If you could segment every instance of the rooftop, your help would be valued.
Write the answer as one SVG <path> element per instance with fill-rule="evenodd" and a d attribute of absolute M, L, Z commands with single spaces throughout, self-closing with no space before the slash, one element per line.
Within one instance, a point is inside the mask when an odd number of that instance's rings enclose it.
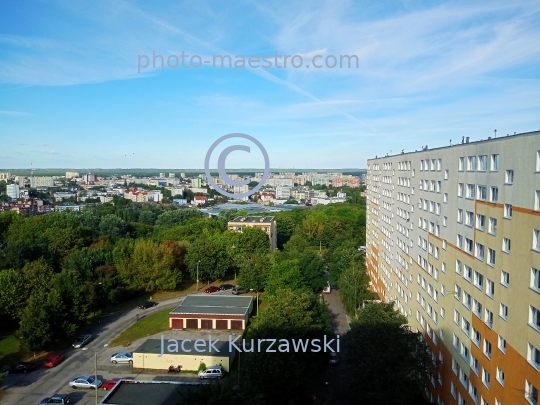
<path fill-rule="evenodd" d="M 199 384 L 198 382 L 190 383 L 182 382 L 160 381 L 150 381 L 122 380 L 101 400 L 100 405 L 168 405 L 177 403 L 181 398 L 181 393 L 186 391 L 191 388 L 196 388 Z"/>
<path fill-rule="evenodd" d="M 270 223 L 274 222 L 275 218 L 276 217 L 270 216 L 240 216 L 228 222 L 231 223 L 237 223 L 241 222 L 246 223 Z"/>
<path fill-rule="evenodd" d="M 251 305 L 253 298 L 249 296 L 215 295 L 207 295 L 198 294 L 194 295 L 188 295 L 180 305 L 171 312 L 171 314 L 208 314 L 231 315 L 243 315 L 247 313 Z"/>

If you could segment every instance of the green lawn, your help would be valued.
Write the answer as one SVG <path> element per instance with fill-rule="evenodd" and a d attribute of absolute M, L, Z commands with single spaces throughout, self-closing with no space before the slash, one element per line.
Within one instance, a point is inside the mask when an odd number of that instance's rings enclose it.
<path fill-rule="evenodd" d="M 175 307 L 168 307 L 150 315 L 146 315 L 121 333 L 108 344 L 111 347 L 122 345 L 126 346 L 138 339 L 164 331 L 169 330 L 169 313 Z"/>
<path fill-rule="evenodd" d="M 4 364 L 8 364 L 14 362 L 19 361 L 20 356 L 19 349 L 20 351 L 19 343 L 18 339 L 13 335 L 3 337 L 0 341 L 0 363 Z"/>

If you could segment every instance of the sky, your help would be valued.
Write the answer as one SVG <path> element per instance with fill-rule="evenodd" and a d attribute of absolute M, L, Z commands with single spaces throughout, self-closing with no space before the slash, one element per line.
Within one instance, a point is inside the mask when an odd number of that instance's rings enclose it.
<path fill-rule="evenodd" d="M 460 142 L 464 135 L 476 140 L 494 136 L 540 130 L 540 3 L 536 1 L 369 1 L 347 0 L 275 1 L 171 1 L 149 2 L 128 0 L 62 1 L 33 1 L 3 0 L 0 6 L 0 168 L 203 168 L 206 151 L 221 136 L 235 132 L 254 136 L 267 150 L 272 168 L 327 168 L 365 168 L 367 158 L 422 149 L 423 145 L 438 147 Z M 239 139 L 222 142 L 212 155 L 211 167 L 216 167 L 218 153 L 227 146 L 242 144 L 252 147 L 250 153 L 235 150 L 226 160 L 226 168 L 263 167 L 262 153 L 250 142 Z M 211 66 L 216 55 L 230 55 L 233 62 L 245 60 L 245 68 Z M 246 62 L 271 55 L 272 67 Z M 173 67 L 184 52 L 184 66 Z M 349 67 L 344 54 L 354 58 Z"/>

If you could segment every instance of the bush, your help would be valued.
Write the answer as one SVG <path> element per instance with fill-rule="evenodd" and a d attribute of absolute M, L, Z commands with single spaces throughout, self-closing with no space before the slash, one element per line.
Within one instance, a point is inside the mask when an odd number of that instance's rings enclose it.
<path fill-rule="evenodd" d="M 201 362 L 197 370 L 197 373 L 202 371 L 206 370 L 207 367 L 206 366 L 204 362 Z"/>

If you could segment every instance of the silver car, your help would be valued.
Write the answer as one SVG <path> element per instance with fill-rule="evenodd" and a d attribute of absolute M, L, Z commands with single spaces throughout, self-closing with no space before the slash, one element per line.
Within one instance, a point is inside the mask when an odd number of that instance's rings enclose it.
<path fill-rule="evenodd" d="M 81 348 L 91 341 L 92 337 L 92 335 L 90 334 L 85 334 L 87 335 L 82 335 L 78 337 L 72 345 L 75 348 Z"/>
<path fill-rule="evenodd" d="M 201 379 L 215 378 L 220 379 L 223 377 L 223 370 L 221 366 L 212 366 L 198 373 L 198 377 Z"/>
<path fill-rule="evenodd" d="M 101 387 L 103 381 L 99 380 L 95 380 L 94 377 L 90 376 L 81 376 L 76 378 L 75 378 L 69 382 L 70 387 L 75 389 L 78 388 L 90 388 L 95 389 Z"/>
<path fill-rule="evenodd" d="M 120 363 L 125 363 L 132 364 L 133 362 L 133 357 L 132 353 L 128 352 L 120 352 L 113 354 L 110 359 L 111 363 L 115 364 Z"/>

